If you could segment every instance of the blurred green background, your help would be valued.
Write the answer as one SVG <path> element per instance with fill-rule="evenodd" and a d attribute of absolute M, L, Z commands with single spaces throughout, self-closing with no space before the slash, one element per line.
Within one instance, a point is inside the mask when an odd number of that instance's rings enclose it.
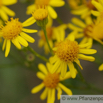
<path fill-rule="evenodd" d="M 37 66 L 38 63 L 46 63 L 36 57 L 34 58 L 37 60 L 29 64 L 28 63 L 26 59 L 27 58 L 26 54 L 27 55 L 31 53 L 29 52 L 24 49 L 25 53 L 24 55 L 23 52 L 18 50 L 12 45 L 10 53 L 8 57 L 6 58 L 4 57 L 4 53 L 0 48 L 0 103 L 44 103 L 47 101 L 41 101 L 40 99 L 40 95 L 42 91 L 36 94 L 31 94 L 31 89 L 35 86 L 41 83 L 41 79 L 40 81 L 36 76 Z M 99 64 L 97 64 L 85 61 L 81 61 L 81 65 L 83 66 L 84 70 L 81 71 L 84 77 L 89 83 L 93 84 L 98 87 L 102 89 L 103 89 L 103 81 L 102 83 L 103 77 L 103 72 L 99 72 L 98 69 Z M 70 79 L 65 81 L 66 85 L 73 91 L 73 94 L 103 94 L 98 91 L 93 90 L 89 89 L 84 89 L 84 84 L 80 81 L 78 81 L 79 76 L 77 76 L 77 79 Z M 31 4 L 31 2 L 25 2 L 25 0 L 18 0 L 18 3 L 15 4 L 8 7 L 14 11 L 15 11 L 16 15 L 15 18 L 20 18 L 18 19 L 22 22 L 29 18 L 31 16 L 26 15 L 26 10 L 27 6 Z M 56 8 L 58 15 L 62 20 L 65 23 L 69 23 L 71 19 L 74 15 L 71 15 L 68 9 L 64 6 L 65 7 Z M 42 49 L 37 47 L 39 37 L 38 36 L 37 34 L 29 34 L 36 39 L 35 43 L 29 45 L 34 49 L 34 50 L 42 55 L 44 55 L 44 51 L 42 47 Z M 103 46 L 97 43 L 95 43 L 93 47 L 94 48 L 98 50 L 98 54 L 95 55 L 98 60 L 103 61 Z M 35 29 L 39 30 L 41 28 L 39 28 L 36 24 L 36 23 L 29 27 L 27 28 Z M 55 19 L 53 23 L 54 26 L 58 26 L 59 24 Z M 59 103 L 59 101 L 55 101 L 55 103 Z M 2 47 L 2 43 L 1 42 L 0 47 Z M 74 87 L 77 86 L 78 88 Z M 66 4 L 67 6 L 67 1 Z M 45 56 L 48 57 L 50 56 Z"/>

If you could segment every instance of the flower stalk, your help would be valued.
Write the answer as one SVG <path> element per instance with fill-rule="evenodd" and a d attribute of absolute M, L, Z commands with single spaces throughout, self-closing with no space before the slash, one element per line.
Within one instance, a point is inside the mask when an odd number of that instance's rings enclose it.
<path fill-rule="evenodd" d="M 36 56 L 46 62 L 50 61 L 47 59 L 43 56 L 42 56 L 35 51 L 29 46 L 27 47 L 30 52 L 31 52 Z"/>

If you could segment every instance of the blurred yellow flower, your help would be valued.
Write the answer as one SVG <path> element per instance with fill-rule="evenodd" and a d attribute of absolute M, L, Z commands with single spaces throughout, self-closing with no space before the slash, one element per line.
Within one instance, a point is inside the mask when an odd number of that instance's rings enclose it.
<path fill-rule="evenodd" d="M 16 19 L 11 18 L 11 21 L 7 21 L 5 26 L 1 26 L 1 34 L 4 39 L 4 41 L 3 45 L 2 50 L 6 49 L 5 52 L 5 57 L 7 57 L 10 51 L 11 43 L 11 42 L 19 49 L 21 49 L 21 45 L 25 46 L 26 48 L 28 46 L 28 42 L 29 42 L 33 43 L 35 40 L 24 32 L 30 33 L 34 33 L 38 31 L 37 30 L 27 29 L 23 28 L 33 24 L 35 21 L 35 20 L 31 22 L 27 22 L 29 21 L 27 20 L 24 22 L 23 23 L 19 22 L 19 19 L 18 18 Z"/>
<path fill-rule="evenodd" d="M 92 10 L 91 12 L 94 16 L 98 17 L 98 22 L 103 21 L 103 0 L 97 0 L 99 1 L 93 0 L 92 0 L 92 4 L 96 7 L 98 11 L 96 11 Z"/>
<path fill-rule="evenodd" d="M 62 93 L 62 89 L 63 90 L 69 95 L 72 95 L 72 91 L 70 89 L 66 87 L 61 83 L 59 82 L 69 78 L 71 78 L 70 72 L 67 72 L 64 78 L 62 78 L 60 74 L 56 72 L 52 74 L 51 72 L 53 65 L 52 65 L 49 63 L 47 63 L 45 68 L 45 65 L 41 64 L 38 65 L 38 67 L 41 72 L 37 72 L 37 77 L 41 79 L 42 81 L 43 79 L 43 82 L 37 86 L 32 89 L 31 92 L 32 94 L 33 92 L 33 94 L 38 92 L 45 87 L 44 91 L 43 92 L 40 96 L 41 100 L 42 100 L 46 99 L 47 96 L 47 102 L 48 103 L 54 103 L 55 99 L 55 93 L 57 89 L 58 94 L 57 92 L 57 97 L 59 100 Z M 77 73 L 76 70 L 75 72 Z"/>
<path fill-rule="evenodd" d="M 81 0 L 67 0 L 69 5 L 71 9 L 78 9 L 79 6 L 81 2 Z"/>
<path fill-rule="evenodd" d="M 84 19 L 89 16 L 91 15 L 91 10 L 96 10 L 96 8 L 92 5 L 91 1 L 93 0 L 84 0 L 82 5 L 79 6 L 76 10 L 72 10 L 71 13 L 76 15 L 80 15 L 82 19 Z M 97 0 L 95 0 L 95 1 L 96 1 Z"/>
<path fill-rule="evenodd" d="M 48 40 L 51 47 L 52 49 L 53 47 L 53 43 L 54 45 L 53 40 L 58 41 L 59 41 L 58 38 L 59 40 L 58 36 L 62 36 L 63 39 L 65 36 L 65 30 L 67 26 L 66 24 L 63 24 L 57 27 L 53 27 L 52 25 L 47 25 L 46 28 Z M 45 53 L 48 54 L 50 51 L 46 41 L 45 36 L 43 30 L 41 30 L 40 32 L 39 30 L 39 35 L 41 39 L 39 41 L 38 46 L 40 47 L 44 46 Z"/>
<path fill-rule="evenodd" d="M 32 13 L 34 11 L 39 7 L 42 8 L 43 7 L 47 7 L 49 15 L 54 19 L 58 18 L 57 17 L 57 13 L 56 12 L 52 7 L 60 7 L 64 5 L 65 4 L 64 0 L 35 0 L 35 3 L 27 7 L 27 12 L 26 12 L 28 15 Z"/>
<path fill-rule="evenodd" d="M 66 39 L 65 39 L 62 41 L 58 42 L 56 46 L 53 48 L 55 55 L 49 59 L 50 61 L 50 63 L 54 64 L 52 69 L 52 73 L 53 73 L 58 70 L 59 71 L 61 72 L 61 76 L 64 77 L 67 71 L 67 67 L 68 65 L 72 78 L 75 78 L 76 77 L 75 68 L 73 64 L 73 62 L 75 62 L 79 65 L 81 69 L 83 69 L 80 63 L 79 59 L 90 61 L 94 61 L 95 59 L 95 58 L 91 56 L 87 56 L 83 54 L 95 54 L 97 51 L 93 49 L 86 49 L 85 47 L 89 45 L 90 44 L 81 44 L 79 45 L 75 40 L 74 35 L 70 34 L 69 35 Z"/>
<path fill-rule="evenodd" d="M 90 45 L 86 48 L 91 48 L 93 43 L 93 39 L 97 41 L 102 44 L 103 44 L 102 40 L 103 38 L 103 31 L 102 26 L 103 28 L 103 22 L 97 24 L 96 21 L 94 24 L 92 19 L 93 18 L 89 17 L 87 18 L 86 19 L 85 23 L 77 18 L 72 18 L 72 23 L 70 23 L 69 22 L 68 27 L 72 30 L 76 32 L 74 34 L 76 38 L 82 38 L 83 37 L 82 41 L 81 42 L 82 44 L 85 43 L 83 44 L 88 43 L 92 45 Z"/>
<path fill-rule="evenodd" d="M 8 19 L 8 15 L 11 16 L 15 16 L 15 13 L 7 7 L 5 6 L 11 5 L 17 3 L 17 0 L 0 0 L 0 17 L 5 21 L 9 20 Z"/>

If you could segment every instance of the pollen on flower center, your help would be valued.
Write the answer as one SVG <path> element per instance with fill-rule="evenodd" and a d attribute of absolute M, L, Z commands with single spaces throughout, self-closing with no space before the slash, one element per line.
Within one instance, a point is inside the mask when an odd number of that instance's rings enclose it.
<path fill-rule="evenodd" d="M 51 0 L 35 0 L 35 4 L 38 8 L 39 5 L 40 7 L 44 6 L 48 6 L 50 1 Z"/>
<path fill-rule="evenodd" d="M 46 28 L 47 36 L 49 40 L 52 39 L 53 32 L 53 28 L 49 27 Z M 42 30 L 40 33 L 41 38 L 45 41 L 46 41 L 44 34 L 44 32 Z"/>
<path fill-rule="evenodd" d="M 7 21 L 6 26 L 4 27 L 2 27 L 2 34 L 3 38 L 12 40 L 14 38 L 18 36 L 22 30 L 22 23 L 18 21 L 18 18 L 16 19 L 11 18 L 11 21 Z"/>
<path fill-rule="evenodd" d="M 32 15 L 34 18 L 34 19 L 38 20 L 42 20 L 46 19 L 48 15 L 48 11 L 44 8 L 40 8 L 38 9 L 32 13 Z"/>
<path fill-rule="evenodd" d="M 52 73 L 54 74 L 49 73 L 45 78 L 43 82 L 46 87 L 51 88 L 56 88 L 59 82 L 59 74 L 57 73 Z"/>
<path fill-rule="evenodd" d="M 57 44 L 57 48 L 56 52 L 55 52 L 58 57 L 62 60 L 66 62 L 71 62 L 69 61 L 73 62 L 77 57 L 79 52 L 79 46 L 77 42 L 75 41 L 66 40 L 64 41 L 63 41 Z"/>

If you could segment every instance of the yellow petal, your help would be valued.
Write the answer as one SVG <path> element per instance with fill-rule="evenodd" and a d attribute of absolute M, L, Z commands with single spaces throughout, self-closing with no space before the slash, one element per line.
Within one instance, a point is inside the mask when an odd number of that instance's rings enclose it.
<path fill-rule="evenodd" d="M 80 15 L 87 12 L 88 10 L 88 8 L 82 8 L 84 9 L 72 10 L 71 13 L 76 15 Z"/>
<path fill-rule="evenodd" d="M 85 54 L 95 54 L 97 51 L 98 50 L 92 49 L 79 49 L 79 52 Z"/>
<path fill-rule="evenodd" d="M 64 1 L 52 0 L 50 0 L 49 4 L 52 6 L 56 7 L 60 7 L 64 5 L 66 3 Z"/>
<path fill-rule="evenodd" d="M 51 70 L 53 65 L 49 63 L 46 63 L 47 68 L 50 73 L 51 73 Z"/>
<path fill-rule="evenodd" d="M 74 31 L 70 33 L 67 38 L 68 40 L 72 41 L 76 40 L 75 39 L 74 33 L 77 31 Z"/>
<path fill-rule="evenodd" d="M 5 57 L 7 57 L 10 51 L 11 44 L 10 40 L 7 40 L 6 44 Z"/>
<path fill-rule="evenodd" d="M 52 103 L 51 96 L 51 89 L 48 89 L 48 94 L 47 99 L 47 103 Z"/>
<path fill-rule="evenodd" d="M 70 29 L 78 31 L 83 32 L 84 29 L 82 28 L 77 27 L 70 23 L 68 24 L 68 28 L 70 28 Z"/>
<path fill-rule="evenodd" d="M 44 87 L 44 83 L 42 83 L 32 89 L 31 92 L 32 94 L 33 92 L 33 94 L 38 92 Z"/>
<path fill-rule="evenodd" d="M 40 96 L 41 101 L 42 100 L 46 99 L 48 91 L 48 88 L 45 88 L 45 89 Z"/>
<path fill-rule="evenodd" d="M 62 91 L 60 87 L 58 85 L 57 90 L 58 91 L 57 96 L 58 100 L 59 100 L 62 94 Z"/>
<path fill-rule="evenodd" d="M 54 19 L 58 18 L 57 17 L 57 14 L 54 9 L 50 6 L 48 6 L 48 11 L 50 16 Z"/>
<path fill-rule="evenodd" d="M 91 10 L 91 13 L 95 16 L 99 16 L 101 14 L 97 11 Z"/>
<path fill-rule="evenodd" d="M 34 19 L 29 22 L 26 22 L 22 23 L 23 27 L 26 27 L 31 25 L 35 23 L 37 21 Z"/>
<path fill-rule="evenodd" d="M 77 25 L 83 28 L 87 27 L 86 26 L 85 23 L 84 23 L 80 20 L 77 18 L 72 18 L 72 22 Z"/>
<path fill-rule="evenodd" d="M 15 12 L 14 12 L 5 6 L 2 6 L 2 9 L 10 16 L 15 16 Z"/>
<path fill-rule="evenodd" d="M 6 21 L 8 20 L 8 17 L 6 13 L 1 9 L 0 10 L 0 15 L 3 20 Z"/>
<path fill-rule="evenodd" d="M 103 71 L 103 65 L 102 63 L 99 67 L 99 71 Z"/>
<path fill-rule="evenodd" d="M 92 0 L 92 4 L 101 12 L 103 11 L 103 7 L 100 3 L 95 1 L 96 0 Z"/>
<path fill-rule="evenodd" d="M 54 103 L 55 99 L 55 88 L 53 88 L 51 92 L 51 98 L 52 102 L 50 103 Z"/>
<path fill-rule="evenodd" d="M 35 4 L 33 4 L 27 7 L 26 15 L 27 14 L 28 15 L 32 14 L 32 12 L 36 9 Z"/>
<path fill-rule="evenodd" d="M 54 64 L 52 68 L 51 73 L 54 73 L 59 67 L 61 63 L 61 62 L 58 58 L 58 61 Z"/>
<path fill-rule="evenodd" d="M 59 83 L 58 86 L 65 91 L 68 95 L 72 95 L 72 91 L 68 88 L 63 85 L 64 84 Z"/>
<path fill-rule="evenodd" d="M 38 46 L 41 47 L 44 45 L 44 42 L 41 38 L 38 42 Z"/>
<path fill-rule="evenodd" d="M 17 0 L 2 0 L 3 5 L 11 5 L 17 3 Z"/>
<path fill-rule="evenodd" d="M 74 61 L 79 65 L 82 70 L 83 70 L 83 67 L 81 65 L 79 60 L 77 59 Z"/>
<path fill-rule="evenodd" d="M 103 0 L 98 0 L 102 6 L 103 6 Z"/>
<path fill-rule="evenodd" d="M 75 78 L 76 76 L 76 74 L 74 66 L 72 62 L 68 63 L 68 65 L 71 75 L 72 78 Z"/>
<path fill-rule="evenodd" d="M 19 49 L 21 49 L 21 46 L 17 39 L 18 38 L 16 38 L 12 40 L 12 43 Z"/>
<path fill-rule="evenodd" d="M 37 30 L 31 29 L 24 29 L 23 27 L 22 31 L 29 33 L 33 33 L 37 32 Z"/>
<path fill-rule="evenodd" d="M 66 73 L 64 77 L 63 78 L 60 74 L 60 81 L 62 81 L 66 79 L 71 78 L 71 74 L 70 71 Z"/>
<path fill-rule="evenodd" d="M 49 62 L 52 64 L 56 62 L 58 59 L 58 58 L 55 54 L 54 56 L 49 58 Z"/>
<path fill-rule="evenodd" d="M 4 48 L 5 50 L 7 40 L 5 39 L 3 43 L 2 49 L 4 52 Z"/>
<path fill-rule="evenodd" d="M 19 43 L 25 47 L 29 46 L 28 45 L 28 42 L 23 38 L 20 36 L 18 36 L 17 39 Z"/>
<path fill-rule="evenodd" d="M 82 54 L 78 54 L 78 58 L 81 58 L 79 59 L 90 61 L 92 62 L 96 59 L 94 57 L 90 56 L 86 56 Z"/>
<path fill-rule="evenodd" d="M 37 77 L 40 79 L 44 80 L 45 76 L 43 73 L 39 72 L 37 72 Z"/>
<path fill-rule="evenodd" d="M 64 62 L 63 61 L 61 67 L 60 65 L 61 69 L 61 75 L 63 78 L 66 74 L 67 70 L 67 64 Z"/>
<path fill-rule="evenodd" d="M 46 76 L 48 73 L 48 72 L 45 66 L 45 65 L 40 63 L 38 66 L 39 70 L 42 71 Z"/>
<path fill-rule="evenodd" d="M 21 37 L 22 37 L 26 40 L 31 43 L 34 43 L 35 42 L 34 38 L 33 38 L 25 33 L 23 32 L 20 33 Z"/>
<path fill-rule="evenodd" d="M 25 26 L 29 24 L 33 21 L 35 21 L 34 17 L 31 17 L 29 18 L 21 24 L 23 25 L 24 26 Z"/>

